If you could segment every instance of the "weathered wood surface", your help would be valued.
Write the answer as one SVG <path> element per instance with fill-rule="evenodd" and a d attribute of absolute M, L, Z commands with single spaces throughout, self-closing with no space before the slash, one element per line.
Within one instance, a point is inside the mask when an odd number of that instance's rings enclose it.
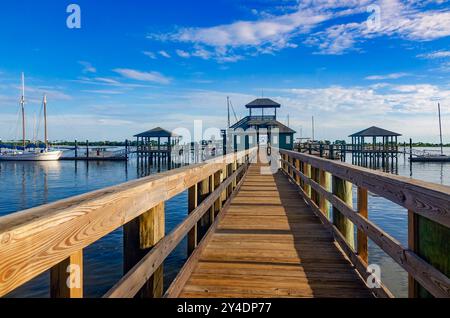
<path fill-rule="evenodd" d="M 326 190 L 316 182 L 312 180 L 296 169 L 295 173 L 307 184 L 308 184 L 320 194 L 324 197 L 347 218 L 353 223 L 394 260 L 410 274 L 433 295 L 437 297 L 450 297 L 450 279 L 444 274 L 421 258 L 411 250 L 403 247 L 398 241 L 372 222 L 355 211 L 348 204 L 338 197 Z"/>
<path fill-rule="evenodd" d="M 33 278 L 63 261 L 67 258 L 161 203 L 184 191 L 223 168 L 224 162 L 230 162 L 254 152 L 253 149 L 211 160 L 207 162 L 178 169 L 104 189 L 10 215 L 0 218 L 0 296 L 5 295 Z"/>
<path fill-rule="evenodd" d="M 176 248 L 181 241 L 196 225 L 206 213 L 225 189 L 231 184 L 236 176 L 247 168 L 247 165 L 243 165 L 231 176 L 226 180 L 209 196 L 194 209 L 189 213 L 188 217 L 169 234 L 163 238 L 132 268 L 128 271 L 121 280 L 117 283 L 105 294 L 104 298 L 130 298 L 135 296 L 145 283 L 154 273 L 158 267 L 162 265 L 167 256 Z M 195 253 L 195 249 L 192 251 Z"/>
<path fill-rule="evenodd" d="M 199 256 L 199 259 L 179 297 L 373 297 L 372 293 L 360 278 L 351 264 L 338 247 L 330 233 L 301 198 L 295 185 L 288 180 L 281 172 L 275 175 L 261 175 L 259 166 L 253 164 L 239 192 L 231 202 L 210 241 Z"/>
<path fill-rule="evenodd" d="M 315 157 L 313 156 L 292 151 L 280 150 L 281 155 L 288 155 L 292 158 L 298 159 L 315 167 L 328 172 L 335 176 L 348 181 L 357 186 L 364 188 L 373 193 L 383 197 L 406 208 L 407 209 L 445 226 L 450 228 L 450 187 L 394 175 L 348 164 Z"/>

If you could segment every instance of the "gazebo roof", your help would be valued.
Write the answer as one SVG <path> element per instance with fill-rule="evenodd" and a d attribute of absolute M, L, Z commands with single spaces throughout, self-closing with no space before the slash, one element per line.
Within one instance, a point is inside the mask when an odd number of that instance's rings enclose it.
<path fill-rule="evenodd" d="M 142 137 L 151 138 L 160 137 L 164 138 L 171 137 L 177 137 L 179 136 L 173 133 L 160 127 L 158 127 L 136 135 L 133 137 Z"/>
<path fill-rule="evenodd" d="M 371 127 L 351 135 L 348 137 L 389 137 L 402 136 L 401 134 L 383 129 L 378 127 L 373 126 Z"/>
<path fill-rule="evenodd" d="M 259 98 L 246 105 L 246 108 L 280 108 L 281 106 L 280 104 L 268 98 Z"/>

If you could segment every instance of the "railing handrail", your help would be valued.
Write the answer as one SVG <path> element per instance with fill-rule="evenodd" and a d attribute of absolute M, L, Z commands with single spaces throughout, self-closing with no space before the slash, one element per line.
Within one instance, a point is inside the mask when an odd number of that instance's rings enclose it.
<path fill-rule="evenodd" d="M 363 215 L 353 209 L 351 198 L 342 199 L 335 191 L 330 192 L 322 181 L 322 176 L 317 181 L 317 172 L 311 174 L 311 168 L 319 169 L 319 174 L 328 173 L 337 178 L 358 186 L 358 211 L 362 203 L 362 210 L 368 211 L 367 200 L 367 190 L 384 197 L 408 209 L 411 215 L 422 215 L 449 229 L 450 187 L 437 185 L 432 183 L 396 176 L 384 173 L 291 151 L 280 150 L 283 171 L 298 185 L 304 198 L 326 226 L 330 228 L 336 240 L 353 263 L 358 271 L 363 277 L 367 276 L 367 251 L 367 236 L 404 269 L 408 272 L 411 278 L 418 282 L 433 295 L 439 297 L 450 297 L 450 279 L 437 268 L 423 259 L 417 254 L 415 249 L 405 248 L 396 240 L 367 218 L 367 214 Z M 322 202 L 328 202 L 358 228 L 358 251 L 354 249 L 341 232 L 337 224 L 332 223 L 325 215 L 326 211 L 322 207 Z M 381 296 L 390 297 L 390 293 L 381 283 L 381 290 L 377 291 Z M 365 247 L 359 244 L 360 234 L 365 237 Z M 408 240 L 417 239 L 415 233 L 409 233 Z M 360 250 L 365 253 L 364 258 L 359 255 Z M 312 189 L 317 196 L 312 196 Z M 309 187 L 309 190 L 305 190 L 305 186 Z M 362 199 L 363 192 L 366 198 Z M 303 164 L 303 170 L 299 169 Z"/>
<path fill-rule="evenodd" d="M 3 296 L 66 259 L 76 252 L 79 251 L 165 201 L 179 194 L 220 170 L 226 165 L 236 161 L 242 161 L 257 149 L 253 148 L 203 162 L 114 186 L 69 198 L 52 203 L 8 215 L 0 218 L 0 296 Z"/>
<path fill-rule="evenodd" d="M 441 185 L 424 181 L 391 174 L 362 167 L 357 166 L 342 162 L 338 162 L 302 153 L 280 149 L 280 153 L 289 155 L 293 158 L 298 159 L 350 182 L 355 185 L 366 189 L 420 215 L 428 218 L 446 227 L 450 227 L 450 186 Z"/>

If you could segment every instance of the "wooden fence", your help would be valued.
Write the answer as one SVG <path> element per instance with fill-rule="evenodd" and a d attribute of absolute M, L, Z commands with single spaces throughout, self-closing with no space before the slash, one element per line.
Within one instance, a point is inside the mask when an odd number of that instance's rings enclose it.
<path fill-rule="evenodd" d="M 50 287 L 51 296 L 57 298 L 83 298 L 83 249 L 122 226 L 124 230 L 124 266 L 126 274 L 105 296 L 110 297 L 132 297 L 136 296 L 159 297 L 163 295 L 163 262 L 187 234 L 190 252 L 194 251 L 208 228 L 213 229 L 224 205 L 228 204 L 233 193 L 237 191 L 251 159 L 256 153 L 256 148 L 231 154 L 202 163 L 166 172 L 105 189 L 67 199 L 0 218 L 0 296 L 4 296 L 39 275 L 49 270 L 51 278 Z M 189 189 L 189 216 L 169 234 L 165 235 L 165 219 L 164 206 L 166 201 Z"/>
<path fill-rule="evenodd" d="M 372 274 L 368 272 L 368 238 L 377 245 L 409 274 L 409 297 L 426 297 L 431 295 L 437 297 L 450 297 L 450 187 L 397 176 L 292 151 L 280 150 L 282 170 L 297 184 L 305 200 L 334 235 L 336 240 L 354 265 L 362 277 L 366 279 Z M 369 191 L 401 206 L 408 210 L 408 247 L 403 247 L 398 241 L 368 219 L 369 210 L 368 197 Z M 380 287 L 374 290 L 379 297 L 392 297 L 391 292 L 381 283 Z M 357 187 L 357 208 L 353 209 L 352 190 L 353 185 Z M 355 225 L 357 229 L 357 238 L 353 237 Z"/>

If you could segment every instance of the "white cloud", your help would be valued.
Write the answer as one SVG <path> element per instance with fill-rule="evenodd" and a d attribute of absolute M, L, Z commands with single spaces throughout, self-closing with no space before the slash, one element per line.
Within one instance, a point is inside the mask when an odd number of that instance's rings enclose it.
<path fill-rule="evenodd" d="M 163 50 L 162 50 L 158 52 L 160 55 L 166 58 L 171 58 L 171 55 L 165 51 Z"/>
<path fill-rule="evenodd" d="M 255 21 L 238 21 L 227 24 L 205 27 L 184 27 L 168 34 L 151 34 L 149 38 L 158 40 L 190 43 L 198 47 L 202 47 L 210 52 L 209 58 L 221 59 L 225 62 L 227 56 L 241 56 L 232 50 L 241 50 L 250 55 L 273 53 L 283 49 L 297 47 L 298 43 L 319 47 L 318 54 L 342 54 L 361 43 L 376 37 L 385 36 L 398 37 L 413 41 L 429 41 L 450 35 L 450 10 L 446 8 L 437 9 L 436 5 L 444 4 L 444 1 L 433 1 L 421 2 L 405 0 L 381 0 L 374 3 L 380 7 L 380 24 L 377 28 L 369 27 L 367 21 L 373 12 L 367 12 L 368 7 L 374 1 L 366 0 L 307 0 L 298 2 L 298 6 L 287 13 L 279 15 L 267 14 L 259 15 Z M 344 17 L 351 22 L 343 23 L 338 19 Z M 324 22 L 328 23 L 329 27 L 320 30 Z M 205 58 L 204 54 L 198 57 Z M 434 9 L 429 9 L 428 5 Z"/>
<path fill-rule="evenodd" d="M 413 41 L 429 41 L 450 35 L 450 9 L 434 10 L 424 10 L 417 2 L 411 1 L 389 0 L 382 0 L 377 3 L 380 13 L 380 22 L 378 26 L 369 25 L 367 20 L 342 24 L 333 25 L 321 31 L 315 33 L 308 38 L 304 43 L 316 45 L 319 49 L 319 54 L 342 54 L 353 48 L 357 42 L 364 42 L 377 37 L 386 36 L 402 38 Z"/>
<path fill-rule="evenodd" d="M 95 67 L 93 67 L 91 63 L 84 61 L 78 61 L 78 65 L 79 64 L 84 67 L 83 68 L 82 72 L 85 73 L 96 73 L 97 71 Z"/>
<path fill-rule="evenodd" d="M 182 50 L 177 49 L 179 50 L 176 50 L 177 55 L 183 58 L 189 58 L 191 56 L 190 53 Z"/>
<path fill-rule="evenodd" d="M 144 51 L 143 54 L 152 59 L 156 59 L 156 54 L 150 51 Z"/>
<path fill-rule="evenodd" d="M 368 80 L 384 80 L 393 79 L 397 79 L 408 76 L 410 74 L 406 73 L 390 73 L 392 74 L 380 75 L 375 75 L 369 76 L 364 79 Z"/>
<path fill-rule="evenodd" d="M 120 68 L 118 69 L 114 69 L 113 71 L 117 73 L 126 78 L 132 79 L 140 81 L 151 82 L 162 84 L 169 84 L 171 80 L 167 77 L 158 72 L 144 72 L 136 70 L 130 69 L 124 69 Z"/>
<path fill-rule="evenodd" d="M 429 53 L 423 54 L 418 55 L 417 57 L 428 59 L 434 59 L 445 58 L 450 57 L 450 51 L 442 50 L 441 51 L 437 51 Z"/>

